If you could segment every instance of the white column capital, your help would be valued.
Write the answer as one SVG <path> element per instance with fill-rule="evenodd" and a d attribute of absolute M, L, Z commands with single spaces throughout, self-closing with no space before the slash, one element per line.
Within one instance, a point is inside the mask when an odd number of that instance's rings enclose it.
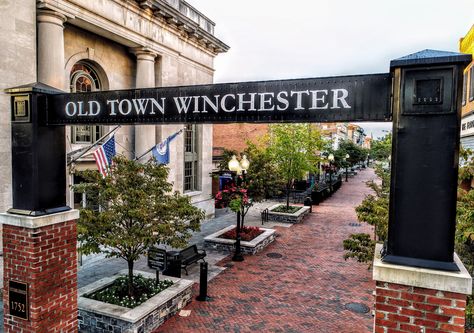
<path fill-rule="evenodd" d="M 60 13 L 55 11 L 42 9 L 38 9 L 37 12 L 37 22 L 40 23 L 48 23 L 57 25 L 62 28 L 64 27 L 63 25 L 65 21 L 66 23 L 67 18 L 66 16 Z"/>
<path fill-rule="evenodd" d="M 152 61 L 154 62 L 158 54 L 150 49 L 145 47 L 139 47 L 135 48 L 131 48 L 130 50 L 137 58 L 137 60 Z"/>

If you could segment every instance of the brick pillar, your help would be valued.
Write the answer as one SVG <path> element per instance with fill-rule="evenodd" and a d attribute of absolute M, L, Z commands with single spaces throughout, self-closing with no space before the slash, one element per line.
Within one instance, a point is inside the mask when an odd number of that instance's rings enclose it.
<path fill-rule="evenodd" d="M 3 225 L 4 283 L 4 323 L 5 332 L 33 332 L 37 333 L 56 332 L 66 333 L 78 331 L 77 314 L 77 253 L 76 249 L 77 239 L 76 220 L 79 215 L 77 210 L 70 211 L 38 217 L 33 217 L 10 214 L 0 214 L 0 221 Z M 14 304 L 10 304 L 9 293 L 10 281 L 28 284 L 28 305 L 25 309 L 28 319 L 19 318 L 12 313 Z M 22 312 L 21 305 L 18 309 Z"/>
<path fill-rule="evenodd" d="M 373 277 L 376 282 L 375 299 L 375 316 L 374 333 L 399 333 L 406 332 L 431 333 L 464 332 L 466 299 L 472 290 L 472 279 L 456 255 L 455 260 L 461 272 L 450 272 L 389 264 L 382 263 L 379 253 L 380 246 L 376 250 L 377 255 L 374 261 Z"/>

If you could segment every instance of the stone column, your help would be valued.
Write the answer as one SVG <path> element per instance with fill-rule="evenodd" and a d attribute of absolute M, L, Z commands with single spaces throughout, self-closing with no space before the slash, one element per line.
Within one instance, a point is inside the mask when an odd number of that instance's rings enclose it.
<path fill-rule="evenodd" d="M 390 264 L 382 262 L 380 258 L 381 244 L 376 247 L 376 255 L 373 270 L 373 278 L 376 282 L 375 299 L 375 318 L 374 333 L 401 332 L 464 332 L 466 299 L 472 292 L 472 278 L 455 254 L 455 262 L 460 270 L 459 272 L 453 272 Z"/>
<path fill-rule="evenodd" d="M 136 55 L 137 59 L 136 88 L 148 88 L 155 87 L 155 59 L 157 54 L 146 48 L 136 48 L 131 51 Z M 156 127 L 153 125 L 135 125 L 135 156 L 137 157 L 143 154 L 147 150 L 151 148 L 156 142 Z"/>
<path fill-rule="evenodd" d="M 64 69 L 65 65 L 64 44 L 64 23 L 67 17 L 55 11 L 41 9 L 37 11 L 37 30 L 38 38 L 37 43 L 38 53 L 37 57 L 38 65 L 37 69 L 38 73 L 37 81 L 61 90 L 70 91 L 68 86 L 69 80 L 68 75 Z M 67 182 L 66 197 L 67 204 L 72 207 L 74 203 L 74 196 L 69 187 L 73 182 L 72 175 L 68 173 L 66 177 Z M 66 131 L 70 131 L 70 127 L 66 127 Z"/>
<path fill-rule="evenodd" d="M 66 75 L 64 72 L 64 66 L 65 62 L 64 57 L 64 42 L 63 25 L 66 20 L 65 16 L 56 12 L 48 10 L 37 10 L 38 33 L 38 81 L 62 90 L 67 90 Z"/>
<path fill-rule="evenodd" d="M 80 213 L 76 210 L 36 217 L 25 216 L 12 214 L 0 214 L 0 221 L 3 225 L 4 281 L 4 319 L 3 324 L 6 332 L 34 332 L 38 333 L 57 332 L 69 333 L 78 331 L 77 310 L 77 269 L 76 242 L 77 238 L 76 223 Z"/>

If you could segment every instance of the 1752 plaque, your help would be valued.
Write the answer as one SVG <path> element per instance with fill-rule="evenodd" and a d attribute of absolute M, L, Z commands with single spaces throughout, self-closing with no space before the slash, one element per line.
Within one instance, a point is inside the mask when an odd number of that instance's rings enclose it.
<path fill-rule="evenodd" d="M 10 315 L 23 319 L 28 319 L 28 284 L 26 283 L 15 281 L 9 280 L 9 301 Z"/>

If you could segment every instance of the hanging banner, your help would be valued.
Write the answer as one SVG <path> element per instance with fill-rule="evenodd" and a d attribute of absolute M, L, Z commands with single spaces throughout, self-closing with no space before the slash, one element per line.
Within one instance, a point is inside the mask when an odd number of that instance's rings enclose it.
<path fill-rule="evenodd" d="M 390 74 L 365 75 L 272 81 L 219 84 L 178 87 L 169 87 L 53 95 L 48 98 L 47 125 L 78 124 L 146 124 L 187 123 L 286 122 L 333 122 L 356 121 L 391 121 L 390 104 L 391 82 Z"/>

